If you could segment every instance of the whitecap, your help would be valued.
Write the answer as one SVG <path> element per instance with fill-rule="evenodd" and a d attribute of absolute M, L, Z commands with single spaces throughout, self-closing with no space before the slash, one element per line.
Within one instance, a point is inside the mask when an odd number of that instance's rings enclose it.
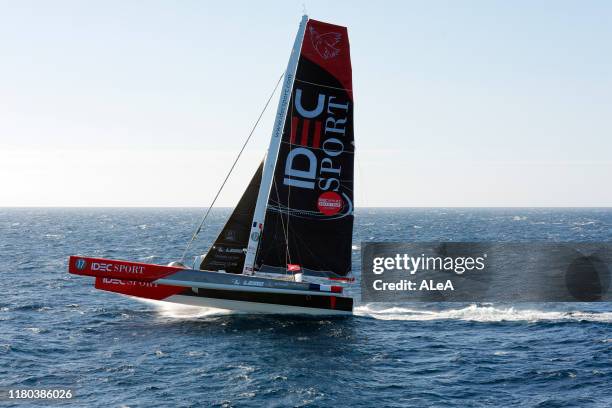
<path fill-rule="evenodd" d="M 28 330 L 36 334 L 39 334 L 41 331 L 41 329 L 37 327 L 27 327 L 26 330 Z"/>
<path fill-rule="evenodd" d="M 576 222 L 572 223 L 572 225 L 581 226 L 591 225 L 595 224 L 595 221 L 589 221 L 585 222 Z"/>

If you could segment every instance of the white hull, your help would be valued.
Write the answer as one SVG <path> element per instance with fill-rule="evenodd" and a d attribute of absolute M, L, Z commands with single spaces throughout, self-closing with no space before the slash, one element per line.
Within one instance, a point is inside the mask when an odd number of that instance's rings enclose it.
<path fill-rule="evenodd" d="M 242 301 L 202 297 L 198 296 L 173 295 L 163 300 L 169 302 L 186 305 L 221 309 L 251 313 L 264 314 L 285 314 L 308 315 L 320 316 L 341 315 L 345 316 L 352 315 L 352 312 L 347 311 L 322 309 L 274 304 Z"/>

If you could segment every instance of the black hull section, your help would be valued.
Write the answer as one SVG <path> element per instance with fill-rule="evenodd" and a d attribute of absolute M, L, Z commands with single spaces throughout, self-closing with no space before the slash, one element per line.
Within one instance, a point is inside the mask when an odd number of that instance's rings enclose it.
<path fill-rule="evenodd" d="M 266 304 L 309 308 L 318 309 L 348 312 L 352 312 L 353 306 L 353 298 L 335 296 L 305 295 L 293 294 L 271 293 L 210 289 L 197 288 L 197 296 L 209 298 Z"/>

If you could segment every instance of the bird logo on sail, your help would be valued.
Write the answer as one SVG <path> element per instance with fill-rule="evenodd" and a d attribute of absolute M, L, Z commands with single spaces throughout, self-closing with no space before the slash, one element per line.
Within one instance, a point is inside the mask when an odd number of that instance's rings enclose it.
<path fill-rule="evenodd" d="M 341 34 L 336 32 L 331 32 L 323 34 L 319 34 L 313 27 L 310 27 L 310 35 L 313 47 L 322 58 L 326 60 L 338 56 L 340 51 L 338 45 L 341 39 Z"/>

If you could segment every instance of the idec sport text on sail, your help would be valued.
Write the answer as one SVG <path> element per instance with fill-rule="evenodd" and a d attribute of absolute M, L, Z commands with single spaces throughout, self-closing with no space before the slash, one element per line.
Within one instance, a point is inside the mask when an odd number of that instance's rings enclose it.
<path fill-rule="evenodd" d="M 340 162 L 340 156 L 346 151 L 344 138 L 346 134 L 350 102 L 340 97 L 318 93 L 316 100 L 316 105 L 312 110 L 305 107 L 303 101 L 303 91 L 300 87 L 295 89 L 295 111 L 297 115 L 292 116 L 291 125 L 290 143 L 299 147 L 292 148 L 287 157 L 283 185 L 312 190 L 318 190 L 322 192 L 317 201 L 317 206 L 320 212 L 326 215 L 332 215 L 337 213 L 343 208 L 343 201 L 339 191 L 342 185 L 342 166 Z M 298 138 L 298 128 L 301 128 L 301 134 Z M 318 156 L 313 150 L 317 150 L 321 152 Z M 313 137 L 308 137 L 311 132 Z"/>

